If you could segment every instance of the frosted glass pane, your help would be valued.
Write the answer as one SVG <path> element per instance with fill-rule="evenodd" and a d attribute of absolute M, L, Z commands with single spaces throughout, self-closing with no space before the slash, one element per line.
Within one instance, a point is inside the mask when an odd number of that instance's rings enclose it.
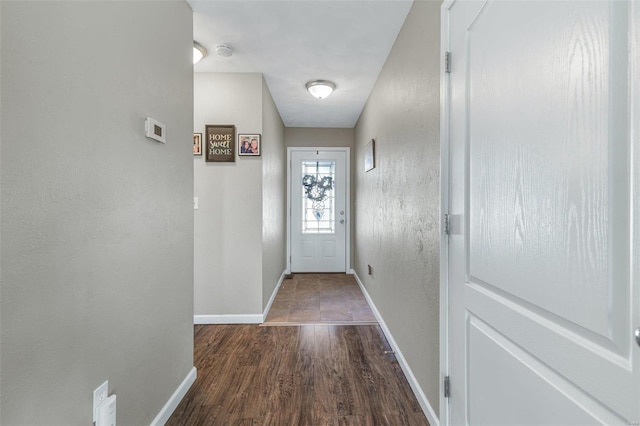
<path fill-rule="evenodd" d="M 336 166 L 335 161 L 301 161 L 302 171 L 301 193 L 302 201 L 302 234 L 335 234 L 335 172 Z"/>

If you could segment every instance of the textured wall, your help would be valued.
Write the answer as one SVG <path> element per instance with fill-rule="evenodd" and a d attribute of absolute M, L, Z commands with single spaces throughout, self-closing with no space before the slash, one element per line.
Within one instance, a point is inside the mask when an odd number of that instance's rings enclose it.
<path fill-rule="evenodd" d="M 294 127 L 285 129 L 285 142 L 287 147 L 349 147 L 353 149 L 354 145 L 354 130 L 345 128 L 316 128 Z"/>
<path fill-rule="evenodd" d="M 286 219 L 285 215 L 286 207 L 286 171 L 285 128 L 268 88 L 263 79 L 262 84 L 262 153 L 263 199 L 262 250 L 263 254 L 262 303 L 262 309 L 264 310 L 280 278 L 286 267 Z"/>
<path fill-rule="evenodd" d="M 262 157 L 240 157 L 236 156 L 236 161 L 232 163 L 206 163 L 204 156 L 194 156 L 194 195 L 199 197 L 199 210 L 195 210 L 195 260 L 194 267 L 195 315 L 246 314 L 262 314 L 262 187 Z M 194 73 L 194 132 L 205 133 L 205 124 L 235 124 L 237 133 L 262 133 L 262 78 L 261 74 Z"/>
<path fill-rule="evenodd" d="M 389 56 L 355 129 L 356 149 L 356 201 L 355 269 L 391 331 L 434 410 L 438 413 L 439 399 L 439 116 L 439 30 L 440 2 L 415 2 Z M 364 173 L 363 148 L 373 137 L 376 141 L 376 169 Z M 367 275 L 367 264 L 373 265 L 373 276 Z"/>
<path fill-rule="evenodd" d="M 193 236 L 191 132 L 193 117 L 191 46 L 192 42 L 192 12 L 186 2 L 64 2 L 2 2 L 1 188 L 1 339 L 2 425 L 91 425 L 92 391 L 106 379 L 118 398 L 118 425 L 149 424 L 193 367 Z M 144 137 L 144 119 L 149 114 L 167 125 L 167 144 L 159 144 Z"/>

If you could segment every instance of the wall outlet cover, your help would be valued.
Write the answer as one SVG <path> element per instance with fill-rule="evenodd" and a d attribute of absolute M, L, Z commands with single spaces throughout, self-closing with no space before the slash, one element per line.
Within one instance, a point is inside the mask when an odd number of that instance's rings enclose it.
<path fill-rule="evenodd" d="M 112 395 L 101 403 L 97 409 L 96 426 L 116 426 L 116 395 Z"/>
<path fill-rule="evenodd" d="M 96 422 L 97 416 L 97 409 L 108 397 L 108 380 L 101 385 L 93 391 L 93 422 Z"/>

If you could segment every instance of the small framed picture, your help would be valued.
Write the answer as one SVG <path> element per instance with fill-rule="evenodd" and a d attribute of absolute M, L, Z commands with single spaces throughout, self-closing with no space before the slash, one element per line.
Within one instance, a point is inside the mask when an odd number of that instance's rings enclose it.
<path fill-rule="evenodd" d="M 202 155 L 202 133 L 194 133 L 193 150 L 193 154 L 196 155 Z"/>
<path fill-rule="evenodd" d="M 238 134 L 238 148 L 239 156 L 261 156 L 261 134 Z"/>
<path fill-rule="evenodd" d="M 364 157 L 364 161 L 365 173 L 375 168 L 375 140 L 373 139 L 365 146 Z"/>

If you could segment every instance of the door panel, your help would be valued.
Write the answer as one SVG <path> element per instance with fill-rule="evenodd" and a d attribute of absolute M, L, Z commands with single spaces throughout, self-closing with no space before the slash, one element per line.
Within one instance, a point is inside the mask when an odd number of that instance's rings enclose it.
<path fill-rule="evenodd" d="M 346 175 L 346 152 L 340 151 L 293 150 L 291 154 L 290 187 L 290 201 L 291 205 L 290 228 L 291 272 L 346 272 L 346 228 L 347 224 L 346 205 L 347 182 Z"/>
<path fill-rule="evenodd" d="M 469 414 L 470 424 L 478 425 L 507 426 L 541 425 L 546 424 L 583 426 L 600 424 L 599 420 L 583 410 L 579 403 L 579 395 L 572 393 L 573 387 L 570 385 L 563 388 L 549 385 L 564 384 L 564 380 L 554 371 L 546 367 L 494 329 L 475 317 L 469 316 L 468 335 L 470 352 L 469 363 Z M 523 397 L 520 393 L 514 392 L 514 383 L 526 383 L 530 393 L 537 395 L 536 399 Z M 491 393 L 493 397 L 488 399 L 483 397 Z"/>
<path fill-rule="evenodd" d="M 453 63 L 450 79 L 450 213 L 460 220 L 449 239 L 449 333 L 451 381 L 450 416 L 452 424 L 566 424 L 615 423 L 626 424 L 640 421 L 640 351 L 632 336 L 639 319 L 638 284 L 631 276 L 632 262 L 638 262 L 632 238 L 632 178 L 638 165 L 631 161 L 630 100 L 629 32 L 632 7 L 629 2 L 581 2 L 490 1 L 453 3 L 449 9 L 449 37 Z M 543 401 L 553 410 L 540 410 Z"/>

